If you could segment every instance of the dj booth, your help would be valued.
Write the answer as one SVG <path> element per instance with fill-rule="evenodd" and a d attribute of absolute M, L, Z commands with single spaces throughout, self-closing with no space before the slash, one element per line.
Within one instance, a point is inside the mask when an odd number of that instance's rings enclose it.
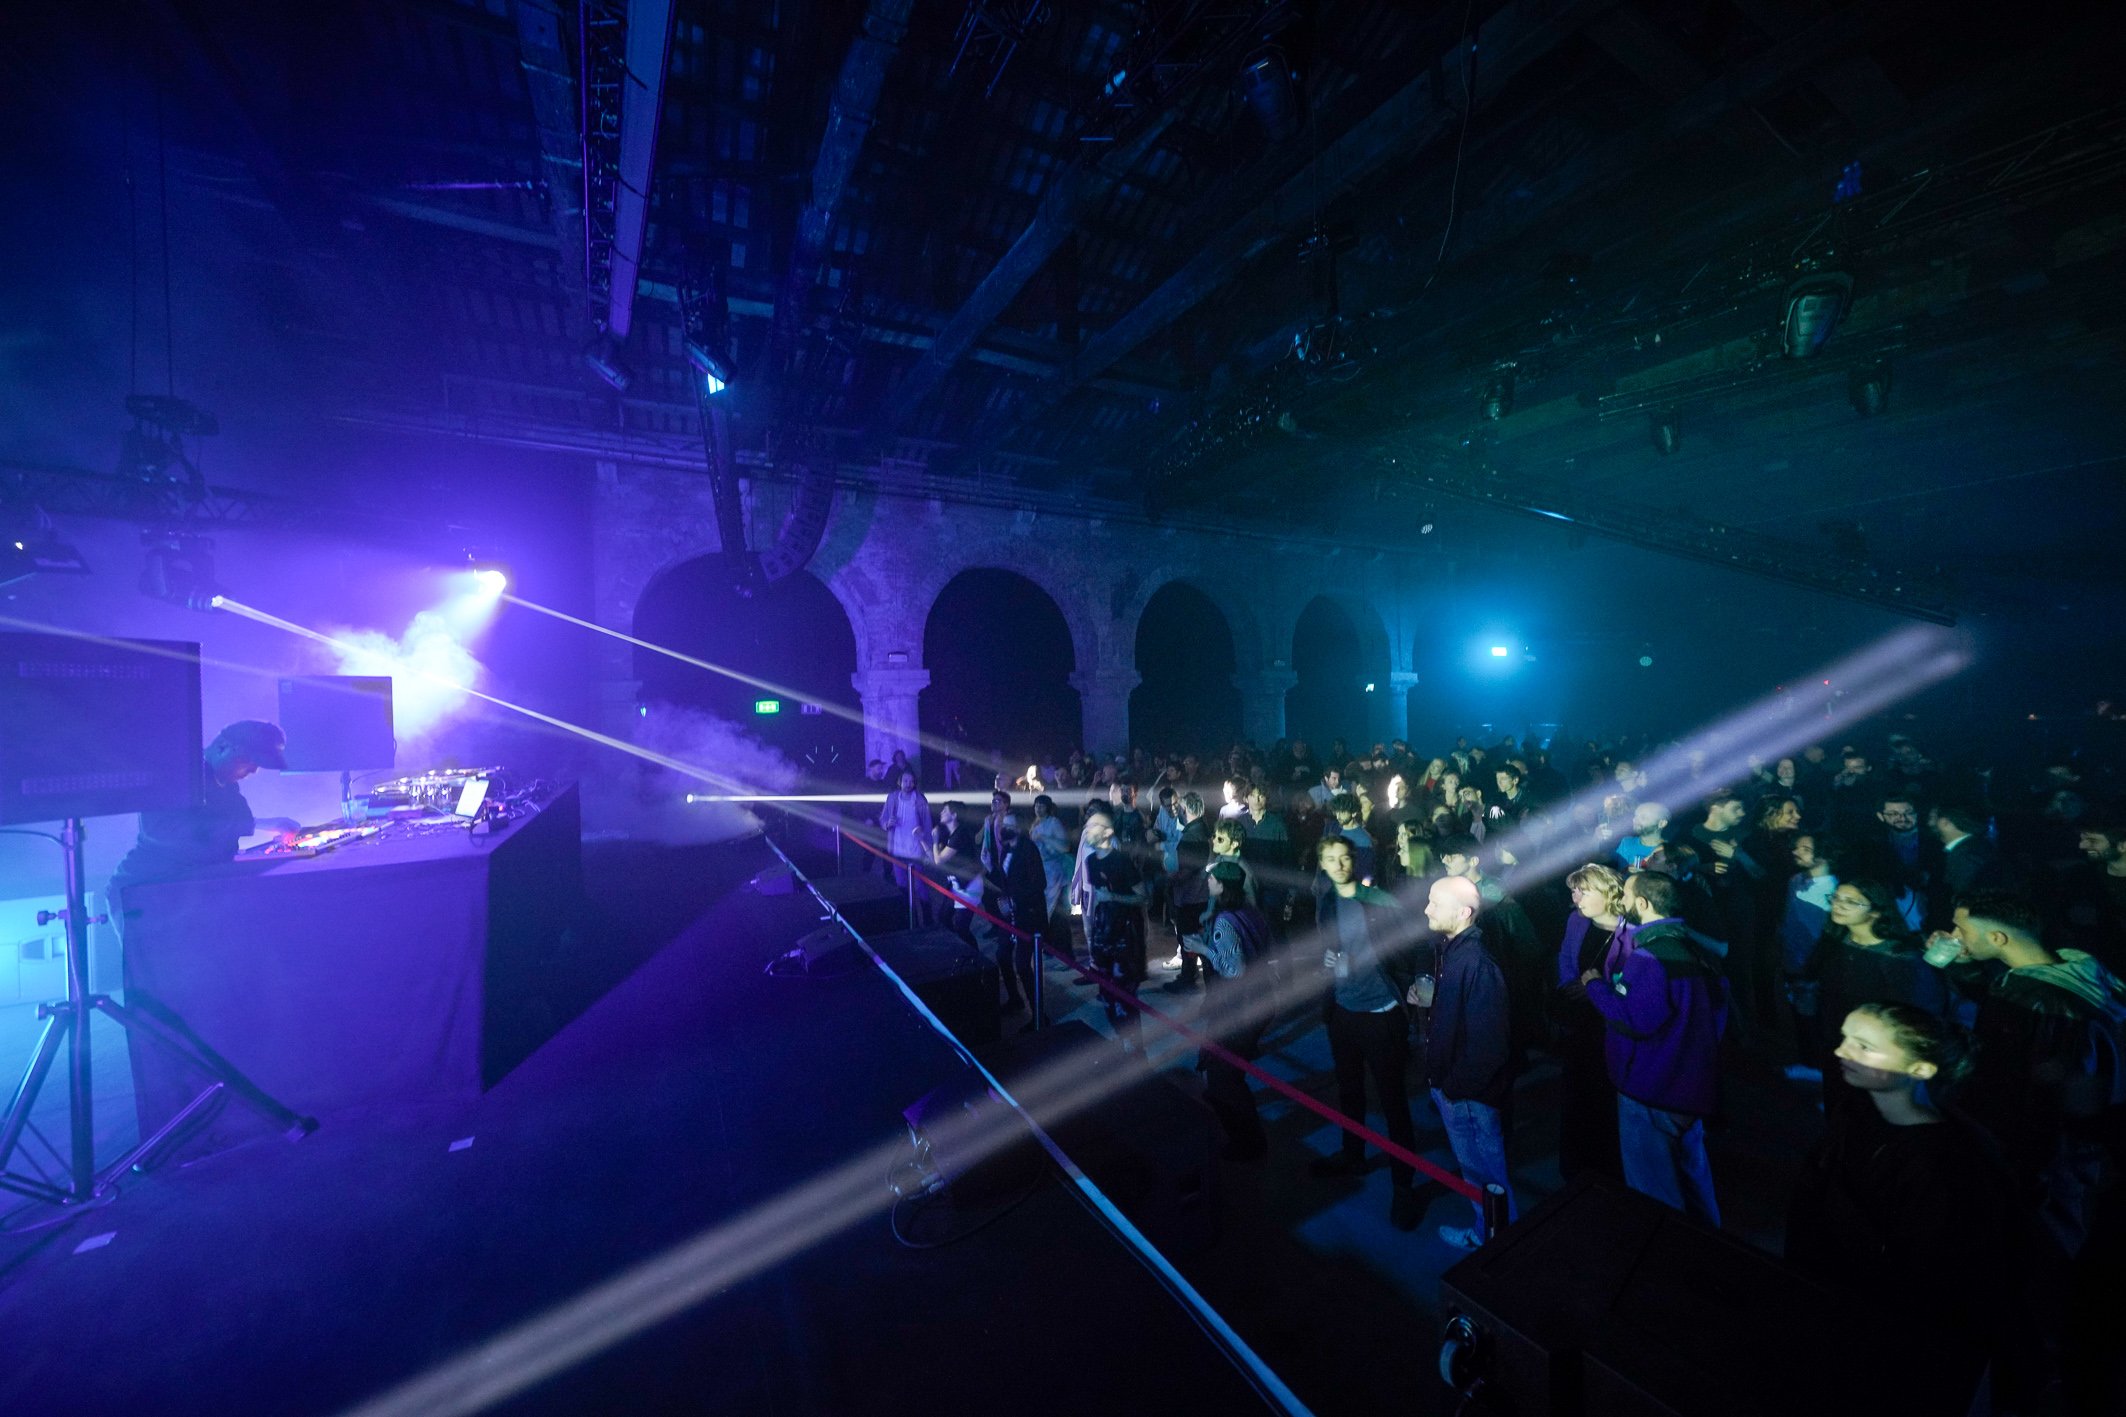
<path fill-rule="evenodd" d="M 393 822 L 378 833 L 312 857 L 244 858 L 178 880 L 130 885 L 124 892 L 123 968 L 127 1000 L 173 1024 L 294 1112 L 314 1116 L 375 1103 L 472 1096 L 489 1087 L 566 1023 L 574 1005 L 556 996 L 550 982 L 567 976 L 565 956 L 581 935 L 582 880 L 579 795 L 572 785 L 531 814 L 477 835 L 462 822 Z M 160 1049 L 134 1046 L 132 1056 L 140 1129 L 146 1136 L 195 1096 L 202 1080 Z M 233 1111 L 216 1128 L 222 1132 L 239 1119 Z"/>

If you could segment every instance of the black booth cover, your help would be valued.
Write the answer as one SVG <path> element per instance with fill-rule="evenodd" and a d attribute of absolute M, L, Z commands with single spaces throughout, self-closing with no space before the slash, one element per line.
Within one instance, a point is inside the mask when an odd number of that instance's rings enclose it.
<path fill-rule="evenodd" d="M 579 800 L 572 785 L 534 815 L 485 836 L 454 828 L 372 838 L 314 858 L 242 860 L 175 881 L 131 884 L 123 894 L 126 999 L 178 1025 L 295 1112 L 316 1116 L 375 1103 L 474 1095 L 497 1080 L 561 1027 L 575 1010 L 547 987 L 580 932 L 582 888 Z M 131 1043 L 139 1123 L 145 1136 L 196 1094 L 203 1081 L 144 1040 Z"/>

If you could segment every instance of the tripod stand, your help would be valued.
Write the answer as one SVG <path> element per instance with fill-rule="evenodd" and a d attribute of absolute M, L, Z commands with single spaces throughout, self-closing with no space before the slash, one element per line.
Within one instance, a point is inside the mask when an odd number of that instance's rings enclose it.
<path fill-rule="evenodd" d="M 149 1013 L 89 991 L 88 934 L 82 820 L 71 816 L 62 825 L 60 838 L 65 862 L 66 910 L 57 917 L 40 912 L 39 924 L 62 917 L 66 925 L 68 996 L 65 1002 L 39 1006 L 45 1025 L 31 1063 L 0 1126 L 0 1187 L 35 1200 L 60 1204 L 82 1204 L 102 1194 L 128 1167 L 148 1168 L 166 1146 L 228 1095 L 237 1097 L 295 1141 L 317 1129 L 316 1119 L 299 1116 L 258 1089 L 215 1053 Z M 206 1087 L 150 1136 L 101 1171 L 95 1168 L 90 1021 L 98 1011 L 125 1027 L 129 1036 L 163 1048 L 212 1079 Z M 71 1152 L 66 1186 L 7 1171 L 41 1090 L 64 1048 L 66 1052 Z"/>

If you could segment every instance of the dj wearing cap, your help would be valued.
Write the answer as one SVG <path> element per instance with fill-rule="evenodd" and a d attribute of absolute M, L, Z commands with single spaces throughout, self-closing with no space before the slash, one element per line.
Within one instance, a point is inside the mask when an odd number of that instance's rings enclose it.
<path fill-rule="evenodd" d="M 194 869 L 233 860 L 243 838 L 261 829 L 288 832 L 300 830 L 300 823 L 284 818 L 255 819 L 238 784 L 261 768 L 286 769 L 285 736 L 277 725 L 259 720 L 240 720 L 225 727 L 205 749 L 202 796 L 197 806 L 141 812 L 137 842 L 115 871 L 109 886 L 115 917 L 123 917 L 118 895 L 127 884 L 183 876 Z"/>

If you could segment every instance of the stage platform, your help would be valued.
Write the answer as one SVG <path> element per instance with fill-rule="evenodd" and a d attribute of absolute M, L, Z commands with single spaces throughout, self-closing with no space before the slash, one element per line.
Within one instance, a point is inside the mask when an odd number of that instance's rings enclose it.
<path fill-rule="evenodd" d="M 321 1415 L 345 1410 L 904 1131 L 899 1111 L 960 1068 L 953 1053 L 873 970 L 830 980 L 772 979 L 762 969 L 818 916 L 810 898 L 741 888 L 769 858 L 755 843 L 689 851 L 586 854 L 593 897 L 604 897 L 614 964 L 633 962 L 692 905 L 715 903 L 483 1096 L 331 1114 L 308 1141 L 263 1139 L 128 1180 L 113 1203 L 43 1232 L 0 1238 L 0 1321 L 10 1360 L 0 1367 L 0 1412 Z M 1050 1181 L 988 1228 L 941 1250 L 903 1248 L 881 1211 L 494 1410 L 529 1413 L 947 1413 L 1007 1409 L 1017 1417 L 1105 1412 L 1245 1414 L 1269 1409 L 1195 1321 L 1066 1188 Z"/>

